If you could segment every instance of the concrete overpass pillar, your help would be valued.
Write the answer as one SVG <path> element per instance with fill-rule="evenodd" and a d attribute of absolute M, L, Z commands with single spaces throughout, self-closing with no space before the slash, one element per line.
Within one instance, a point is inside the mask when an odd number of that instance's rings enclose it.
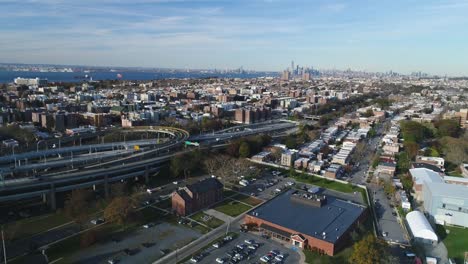
<path fill-rule="evenodd" d="M 43 193 L 45 194 L 42 194 L 42 200 L 44 204 L 46 204 L 48 199 L 47 198 L 47 194 Z"/>
<path fill-rule="evenodd" d="M 51 184 L 50 192 L 49 196 L 50 194 L 50 207 L 52 210 L 56 210 L 56 198 L 55 185 L 53 184 Z"/>
<path fill-rule="evenodd" d="M 104 180 L 104 185 L 105 197 L 106 199 L 109 198 L 110 194 L 109 196 L 109 186 L 108 179 L 108 175 L 105 175 Z"/>
<path fill-rule="evenodd" d="M 148 184 L 149 182 L 149 167 L 147 166 L 145 166 L 145 174 L 144 172 L 145 183 Z"/>
<path fill-rule="evenodd" d="M 93 187 L 93 191 L 96 191 L 96 185 L 94 183 Z"/>

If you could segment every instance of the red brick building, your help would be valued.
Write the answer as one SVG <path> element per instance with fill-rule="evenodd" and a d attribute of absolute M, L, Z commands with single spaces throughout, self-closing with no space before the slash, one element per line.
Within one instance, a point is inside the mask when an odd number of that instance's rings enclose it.
<path fill-rule="evenodd" d="M 189 215 L 222 200 L 223 198 L 223 184 L 218 180 L 214 178 L 208 178 L 187 186 L 174 192 L 172 195 L 172 209 L 177 215 L 184 216 Z"/>
<path fill-rule="evenodd" d="M 262 233 L 277 239 L 285 241 L 298 248 L 317 251 L 332 256 L 347 245 L 350 241 L 349 234 L 356 226 L 359 223 L 363 223 L 368 215 L 368 211 L 366 207 L 358 204 L 347 202 L 331 196 L 317 195 L 291 190 L 280 195 L 258 207 L 254 210 L 246 214 L 244 220 L 245 224 L 255 224 Z"/>

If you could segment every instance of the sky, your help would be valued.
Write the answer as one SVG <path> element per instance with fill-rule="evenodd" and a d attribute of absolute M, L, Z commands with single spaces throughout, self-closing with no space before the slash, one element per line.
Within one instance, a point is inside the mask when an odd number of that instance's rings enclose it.
<path fill-rule="evenodd" d="M 241 66 L 245 69 L 275 71 L 286 69 L 292 63 L 322 69 L 348 69 L 385 72 L 391 70 L 403 73 L 417 71 L 445 75 L 468 75 L 468 0 L 453 1 L 415 0 L 202 0 L 0 0 L 0 62 L 109 66 L 123 66 L 204 69 L 233 69 Z"/>

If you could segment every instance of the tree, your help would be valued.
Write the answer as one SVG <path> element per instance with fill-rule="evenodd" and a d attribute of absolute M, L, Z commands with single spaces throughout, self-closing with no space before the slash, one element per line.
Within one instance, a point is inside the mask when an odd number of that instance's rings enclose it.
<path fill-rule="evenodd" d="M 196 150 L 192 151 L 193 152 L 179 154 L 175 156 L 171 159 L 170 168 L 173 177 L 178 177 L 183 176 L 186 178 L 190 176 L 191 172 L 197 169 L 201 161 L 201 155 L 200 151 Z"/>
<path fill-rule="evenodd" d="M 410 159 L 412 159 L 418 154 L 419 150 L 419 144 L 418 144 L 414 142 L 408 141 L 410 142 L 404 142 L 404 146 L 405 150 L 408 155 Z"/>
<path fill-rule="evenodd" d="M 134 212 L 134 203 L 130 198 L 126 197 L 115 197 L 111 202 L 104 210 L 104 217 L 106 221 L 116 223 L 120 225 L 125 225 L 128 221 Z"/>
<path fill-rule="evenodd" d="M 239 157 L 244 158 L 246 158 L 250 156 L 250 147 L 248 143 L 246 142 L 242 142 L 239 148 Z"/>
<path fill-rule="evenodd" d="M 296 149 L 297 147 L 297 141 L 295 137 L 291 135 L 288 135 L 285 141 L 285 144 L 288 149 Z"/>
<path fill-rule="evenodd" d="M 437 128 L 437 135 L 440 137 L 450 136 L 455 138 L 459 136 L 461 131 L 458 120 L 448 119 L 443 119 L 441 120 L 440 120 L 435 123 L 435 127 Z"/>
<path fill-rule="evenodd" d="M 403 175 L 405 176 L 401 176 L 400 179 L 402 183 L 404 189 L 409 192 L 412 189 L 413 185 L 413 181 L 411 176 L 409 175 Z"/>
<path fill-rule="evenodd" d="M 241 142 L 240 140 L 235 140 L 228 145 L 226 149 L 226 154 L 227 154 L 232 157 L 238 157 L 239 153 L 239 149 Z"/>
<path fill-rule="evenodd" d="M 397 162 L 397 168 L 399 171 L 400 172 L 406 172 L 410 169 L 411 161 L 409 158 L 409 156 L 406 151 L 405 151 L 398 153 Z"/>
<path fill-rule="evenodd" d="M 92 191 L 85 189 L 77 189 L 72 191 L 68 198 L 65 202 L 64 209 L 66 215 L 71 218 L 75 221 L 80 224 L 84 223 L 87 219 L 88 210 L 92 196 Z"/>
<path fill-rule="evenodd" d="M 365 236 L 362 240 L 354 244 L 353 251 L 349 259 L 350 263 L 361 264 L 369 264 L 380 263 L 380 261 L 384 255 L 384 247 L 382 242 L 374 237 L 371 233 L 370 235 Z"/>

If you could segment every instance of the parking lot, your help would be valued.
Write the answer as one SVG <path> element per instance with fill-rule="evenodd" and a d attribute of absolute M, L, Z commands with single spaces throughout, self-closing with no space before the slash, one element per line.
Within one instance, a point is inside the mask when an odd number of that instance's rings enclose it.
<path fill-rule="evenodd" d="M 211 245 L 205 250 L 203 252 L 204 257 L 197 262 L 189 260 L 184 263 L 204 263 L 208 264 L 219 263 L 300 263 L 300 255 L 294 250 L 292 245 L 288 246 L 282 246 L 279 242 L 250 233 L 240 233 L 238 237 L 226 243 L 218 248 L 216 248 Z M 271 251 L 274 251 L 269 262 L 265 262 L 260 259 L 264 256 L 270 254 Z M 237 254 L 242 255 L 242 260 L 236 261 L 233 257 Z M 283 255 L 282 261 L 276 260 L 274 256 L 278 256 L 278 260 L 282 258 L 277 255 Z M 249 242 L 245 241 L 253 240 Z M 241 249 L 242 246 L 245 249 Z"/>
<path fill-rule="evenodd" d="M 170 251 L 173 251 L 187 244 L 201 235 L 196 231 L 181 225 L 174 225 L 164 222 L 148 228 L 141 228 L 134 232 L 120 237 L 116 237 L 108 238 L 105 242 L 97 244 L 89 248 L 78 251 L 71 259 L 71 263 L 109 263 L 110 259 L 116 263 L 150 263 Z"/>

